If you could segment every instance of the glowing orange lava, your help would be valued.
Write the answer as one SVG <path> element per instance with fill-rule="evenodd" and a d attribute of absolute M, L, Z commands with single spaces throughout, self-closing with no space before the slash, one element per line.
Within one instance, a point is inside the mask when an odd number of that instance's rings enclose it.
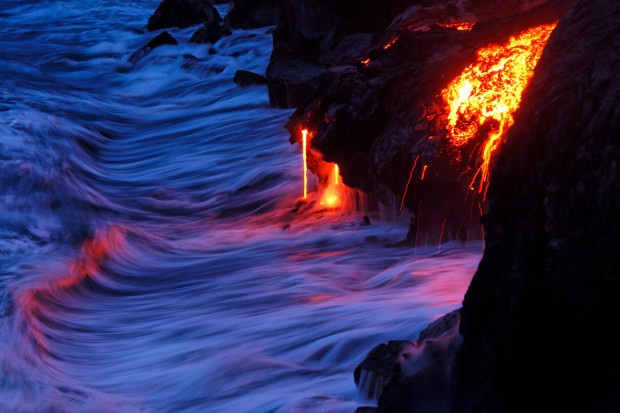
<path fill-rule="evenodd" d="M 303 169 L 303 199 L 307 199 L 307 188 L 308 184 L 307 171 L 307 138 L 308 130 L 303 128 L 302 133 L 302 147 Z"/>
<path fill-rule="evenodd" d="M 345 186 L 340 183 L 340 177 L 338 164 L 326 162 L 315 158 L 319 155 L 315 152 L 311 152 L 314 157 L 313 165 L 318 168 L 321 176 L 321 184 L 319 190 L 320 194 L 320 205 L 327 208 L 338 208 L 341 204 L 341 196 Z M 303 168 L 303 199 L 307 199 L 308 195 L 308 159 L 309 143 L 313 135 L 306 129 L 302 129 L 302 146 Z"/>
<path fill-rule="evenodd" d="M 531 77 L 537 63 L 541 56 L 548 39 L 556 23 L 530 28 L 515 36 L 511 36 L 507 43 L 502 45 L 492 44 L 477 51 L 477 60 L 469 66 L 442 91 L 441 96 L 450 108 L 447 130 L 452 145 L 458 147 L 464 145 L 477 134 L 479 130 L 488 120 L 493 119 L 494 123 L 487 124 L 491 129 L 481 152 L 481 165 L 476 172 L 470 184 L 473 190 L 478 180 L 478 192 L 486 196 L 492 155 L 497 148 L 503 135 L 514 123 L 512 115 L 520 104 L 521 96 Z"/>
<path fill-rule="evenodd" d="M 422 173 L 420 179 L 421 181 L 424 180 L 424 179 L 428 165 L 424 165 L 422 171 Z"/>
<path fill-rule="evenodd" d="M 337 164 L 334 164 L 334 181 L 335 185 L 338 185 L 339 183 L 339 168 Z"/>
<path fill-rule="evenodd" d="M 331 208 L 337 208 L 341 203 L 341 186 L 339 183 L 339 169 L 338 165 L 334 163 L 333 172 L 322 195 L 320 204 L 326 207 Z"/>
<path fill-rule="evenodd" d="M 476 23 L 464 22 L 457 22 L 455 23 L 438 23 L 437 25 L 444 28 L 452 28 L 461 31 L 471 31 Z"/>
<path fill-rule="evenodd" d="M 397 36 L 395 36 L 387 43 L 383 46 L 383 49 L 386 50 L 390 48 L 392 46 L 398 41 L 399 37 Z"/>

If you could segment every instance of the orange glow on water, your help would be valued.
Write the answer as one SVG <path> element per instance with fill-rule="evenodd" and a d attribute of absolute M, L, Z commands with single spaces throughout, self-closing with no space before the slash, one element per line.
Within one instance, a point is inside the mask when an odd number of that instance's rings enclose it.
<path fill-rule="evenodd" d="M 75 286 L 87 278 L 92 277 L 99 271 L 107 258 L 114 252 L 124 248 L 126 237 L 126 228 L 118 226 L 110 226 L 96 232 L 92 239 L 87 239 L 83 242 L 80 253 L 63 271 L 63 276 L 59 278 L 55 277 L 47 280 L 42 284 L 28 287 L 21 291 L 17 291 L 15 300 L 34 344 L 40 349 L 44 349 L 48 346 L 46 337 L 41 329 L 41 325 L 38 320 L 44 310 L 44 300 L 53 295 Z"/>
<path fill-rule="evenodd" d="M 554 23 L 528 29 L 517 35 L 510 37 L 507 43 L 502 45 L 494 44 L 477 50 L 477 60 L 469 66 L 441 92 L 441 96 L 450 109 L 447 130 L 451 145 L 459 147 L 469 142 L 486 123 L 490 130 L 481 150 L 479 167 L 470 184 L 471 188 L 478 186 L 478 192 L 486 195 L 490 170 L 490 162 L 505 133 L 514 123 L 512 115 L 519 106 L 522 94 L 528 83 L 541 56 L 548 39 L 556 24 Z"/>
<path fill-rule="evenodd" d="M 307 199 L 307 188 L 308 184 L 307 169 L 307 138 L 308 130 L 303 128 L 302 133 L 302 147 L 303 169 L 303 199 Z"/>

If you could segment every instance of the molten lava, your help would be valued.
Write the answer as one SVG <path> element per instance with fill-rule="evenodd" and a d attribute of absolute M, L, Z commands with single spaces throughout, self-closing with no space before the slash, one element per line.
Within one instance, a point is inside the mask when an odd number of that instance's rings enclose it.
<path fill-rule="evenodd" d="M 337 208 L 341 203 L 341 186 L 339 183 L 339 169 L 338 165 L 334 163 L 333 166 L 333 173 L 328 180 L 328 181 L 321 198 L 320 204 L 325 207 L 330 208 Z"/>
<path fill-rule="evenodd" d="M 337 164 L 334 164 L 334 181 L 335 185 L 338 185 L 339 183 L 339 168 Z"/>
<path fill-rule="evenodd" d="M 453 22 L 451 23 L 438 23 L 437 25 L 443 28 L 450 28 L 455 29 L 459 31 L 471 31 L 476 23 L 466 22 Z"/>
<path fill-rule="evenodd" d="M 316 152 L 312 152 L 313 166 L 318 169 L 314 171 L 323 178 L 320 178 L 320 185 L 318 189 L 320 193 L 320 205 L 327 208 L 336 208 L 341 205 L 342 193 L 344 186 L 340 182 L 339 168 L 337 164 L 323 161 Z M 308 195 L 308 157 L 309 145 L 312 135 L 307 129 L 301 129 L 302 138 L 303 180 L 303 199 L 307 199 Z"/>
<path fill-rule="evenodd" d="M 386 50 L 393 46 L 398 40 L 400 38 L 397 36 L 395 36 L 388 42 L 383 46 L 383 49 Z"/>
<path fill-rule="evenodd" d="M 303 199 L 307 199 L 307 188 L 308 184 L 307 171 L 307 138 L 308 130 L 303 128 L 302 133 L 302 148 L 303 170 Z"/>
<path fill-rule="evenodd" d="M 447 136 L 454 147 L 463 146 L 476 136 L 483 126 L 490 130 L 481 150 L 480 166 L 475 173 L 470 185 L 473 190 L 478 179 L 478 192 L 486 195 L 491 159 L 504 134 L 514 123 L 512 115 L 520 104 L 521 96 L 531 77 L 548 39 L 556 24 L 554 23 L 531 28 L 511 37 L 505 45 L 492 44 L 477 51 L 477 60 L 469 66 L 442 91 L 441 96 L 451 110 L 448 116 Z"/>

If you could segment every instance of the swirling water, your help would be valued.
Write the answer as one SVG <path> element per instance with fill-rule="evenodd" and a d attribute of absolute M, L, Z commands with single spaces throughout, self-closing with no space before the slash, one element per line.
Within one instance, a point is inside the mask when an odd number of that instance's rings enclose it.
<path fill-rule="evenodd" d="M 270 108 L 265 86 L 240 88 L 231 81 L 237 68 L 264 73 L 271 49 L 270 29 L 238 30 L 211 47 L 187 42 L 195 28 L 168 30 L 180 44 L 158 48 L 132 64 L 129 57 L 155 35 L 143 28 L 159 1 L 97 0 L 0 0 L 0 256 L 0 412 L 351 412 L 366 401 L 357 393 L 351 373 L 372 346 L 390 339 L 415 339 L 428 322 L 459 306 L 481 254 L 481 246 L 448 245 L 411 249 L 398 246 L 407 229 L 401 219 L 387 219 L 388 214 L 356 209 L 323 211 L 307 206 L 295 207 L 301 193 L 301 148 L 289 144 L 283 125 L 292 111 Z M 361 215 L 369 214 L 372 226 L 359 225 Z"/>

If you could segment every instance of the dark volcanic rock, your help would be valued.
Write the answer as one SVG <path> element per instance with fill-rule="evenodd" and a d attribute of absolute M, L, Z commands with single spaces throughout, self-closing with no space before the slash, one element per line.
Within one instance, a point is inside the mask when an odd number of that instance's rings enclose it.
<path fill-rule="evenodd" d="M 172 27 L 184 28 L 196 24 L 202 23 L 221 22 L 222 19 L 218 12 L 209 0 L 163 0 L 154 13 L 149 19 L 147 27 L 149 31 Z"/>
<path fill-rule="evenodd" d="M 224 19 L 224 25 L 232 29 L 250 29 L 270 26 L 274 25 L 274 16 L 276 0 L 233 0 L 231 9 L 229 10 Z"/>
<path fill-rule="evenodd" d="M 450 406 L 450 371 L 456 350 L 460 342 L 458 331 L 460 316 L 459 310 L 454 310 L 434 322 L 421 332 L 417 342 L 403 340 L 390 342 L 376 346 L 354 372 L 355 383 L 364 393 L 367 398 L 378 398 L 377 413 L 400 412 L 421 412 L 448 413 Z"/>
<path fill-rule="evenodd" d="M 620 355 L 617 338 L 620 332 L 620 259 L 617 239 L 620 232 L 620 76 L 620 3 L 615 0 L 582 0 L 558 26 L 551 38 L 521 105 L 492 175 L 489 191 L 489 213 L 485 217 L 486 251 L 464 300 L 460 330 L 464 340 L 456 363 L 454 412 L 620 412 Z"/>
<path fill-rule="evenodd" d="M 267 72 L 268 84 L 272 105 L 282 107 L 296 107 L 307 102 L 319 89 L 319 78 L 315 76 L 307 80 L 307 67 L 299 64 L 292 65 L 287 62 L 307 62 L 312 66 L 327 66 L 339 64 L 350 64 L 355 56 L 363 49 L 369 46 L 372 35 L 389 24 L 397 13 L 405 9 L 410 2 L 406 0 L 391 0 L 380 2 L 373 0 L 344 0 L 336 2 L 329 0 L 276 0 L 275 4 L 274 23 L 276 27 L 273 33 L 274 44 L 271 59 L 271 64 Z M 291 88 L 285 85 L 300 85 L 299 81 L 290 81 L 282 82 L 282 78 L 295 79 L 300 77 L 304 78 L 304 86 L 300 93 L 296 93 L 297 87 Z M 275 65 L 279 79 L 274 79 L 269 75 Z M 285 77 L 281 70 L 284 64 L 288 73 Z"/>
<path fill-rule="evenodd" d="M 129 63 L 135 63 L 141 59 L 149 53 L 155 48 L 164 45 L 175 45 L 179 43 L 167 32 L 165 31 L 156 36 L 145 45 L 132 54 L 129 58 Z"/>
<path fill-rule="evenodd" d="M 308 96 L 316 95 L 319 86 L 318 79 L 326 72 L 326 68 L 308 61 L 298 60 L 278 60 L 270 64 L 267 69 L 266 76 L 267 80 L 270 104 L 274 107 L 288 107 L 306 101 Z"/>
<path fill-rule="evenodd" d="M 375 0 L 342 0 L 338 1 L 326 0 L 277 0 L 276 5 L 273 60 L 286 59 L 294 59 L 314 61 L 319 61 L 322 55 L 337 45 L 344 36 L 357 33 L 368 33 L 373 34 L 388 25 L 398 13 L 402 11 L 411 4 L 411 0 L 390 0 L 379 2 Z"/>
<path fill-rule="evenodd" d="M 213 44 L 223 37 L 231 34 L 230 30 L 223 27 L 220 23 L 213 21 L 212 22 L 206 23 L 195 32 L 190 39 L 190 42 L 197 43 L 209 43 Z"/>
<path fill-rule="evenodd" d="M 264 85 L 266 82 L 266 78 L 263 76 L 256 73 L 244 70 L 237 70 L 234 76 L 233 80 L 238 86 L 244 87 L 254 85 Z"/>
<path fill-rule="evenodd" d="M 367 356 L 357 367 L 354 372 L 354 381 L 367 398 L 374 399 L 378 398 L 382 393 L 385 386 L 402 381 L 404 377 L 401 367 L 404 360 L 410 357 L 411 354 L 419 352 L 417 343 L 406 340 L 393 340 L 385 344 L 380 344 L 371 350 Z"/>

